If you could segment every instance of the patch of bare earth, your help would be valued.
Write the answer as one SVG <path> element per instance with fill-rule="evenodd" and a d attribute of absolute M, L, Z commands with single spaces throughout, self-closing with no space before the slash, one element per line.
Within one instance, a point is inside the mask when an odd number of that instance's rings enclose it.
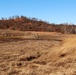
<path fill-rule="evenodd" d="M 29 31 L 25 32 L 18 31 L 4 30 L 0 30 L 0 75 L 76 75 L 76 35 L 63 35 L 59 33 L 53 32 L 33 32 Z"/>

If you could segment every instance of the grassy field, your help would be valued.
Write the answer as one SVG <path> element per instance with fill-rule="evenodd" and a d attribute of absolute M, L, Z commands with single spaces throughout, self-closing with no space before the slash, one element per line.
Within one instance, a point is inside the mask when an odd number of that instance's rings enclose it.
<path fill-rule="evenodd" d="M 76 75 L 76 35 L 68 34 L 62 34 L 54 32 L 40 32 L 28 31 L 24 32 L 20 31 L 6 30 L 0 30 L 0 75 Z"/>

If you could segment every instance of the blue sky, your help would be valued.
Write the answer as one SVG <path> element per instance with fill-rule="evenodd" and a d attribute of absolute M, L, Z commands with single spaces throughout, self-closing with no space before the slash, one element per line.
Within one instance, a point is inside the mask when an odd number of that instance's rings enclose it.
<path fill-rule="evenodd" d="M 40 19 L 45 20 L 51 23 L 58 23 L 56 24 L 63 23 L 71 23 L 76 24 L 76 0 L 0 0 L 0 18 L 4 17 L 5 18 L 12 17 L 10 16 L 20 15 L 18 16 L 23 15 L 29 17 L 34 17 Z"/>

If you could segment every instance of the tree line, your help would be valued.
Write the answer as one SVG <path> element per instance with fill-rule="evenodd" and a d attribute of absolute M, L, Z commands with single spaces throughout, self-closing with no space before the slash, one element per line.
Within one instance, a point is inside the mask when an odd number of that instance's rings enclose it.
<path fill-rule="evenodd" d="M 39 20 L 36 18 L 29 18 L 25 16 L 14 16 L 12 17 L 7 18 L 9 19 L 2 18 L 0 21 L 0 29 L 6 29 L 13 30 L 26 31 L 41 31 L 54 32 L 60 32 L 66 34 L 76 34 L 76 25 L 72 24 L 66 24 L 68 23 L 64 24 L 57 24 L 51 23 L 51 24 L 45 21 Z"/>

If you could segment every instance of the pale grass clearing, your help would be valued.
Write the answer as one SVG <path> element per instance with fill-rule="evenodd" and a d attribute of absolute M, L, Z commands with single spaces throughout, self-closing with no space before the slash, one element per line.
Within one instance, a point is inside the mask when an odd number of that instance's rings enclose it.
<path fill-rule="evenodd" d="M 76 75 L 76 35 L 70 35 L 72 34 L 67 35 L 66 33 L 65 35 L 58 33 L 54 32 L 50 33 L 52 32 L 33 32 L 29 31 L 25 32 L 17 31 L 4 30 L 0 30 L 1 31 L 0 34 L 3 33 L 1 32 L 9 34 L 10 32 L 10 35 L 12 34 L 13 36 L 9 36 L 0 35 L 0 75 Z M 18 34 L 19 33 L 21 34 Z"/>

